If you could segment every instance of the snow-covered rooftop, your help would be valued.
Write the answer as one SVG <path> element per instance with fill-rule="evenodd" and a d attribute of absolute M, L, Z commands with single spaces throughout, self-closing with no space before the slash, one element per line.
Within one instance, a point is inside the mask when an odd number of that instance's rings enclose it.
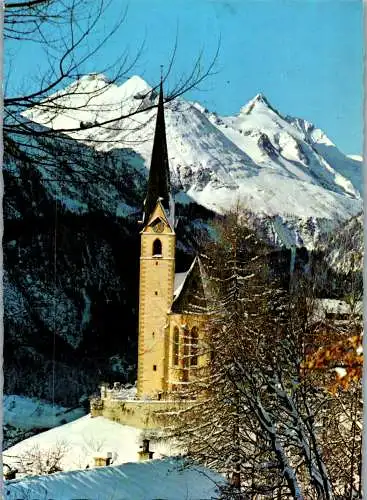
<path fill-rule="evenodd" d="M 198 500 L 219 498 L 217 491 L 217 484 L 223 483 L 223 478 L 212 471 L 199 466 L 184 468 L 182 462 L 172 459 L 154 460 L 138 463 L 129 463 L 118 466 L 101 467 L 91 470 L 85 470 L 34 477 L 21 480 L 6 481 L 4 488 L 4 498 L 11 500 L 44 498 L 56 500 L 83 499 L 94 500 L 150 500 L 154 499 L 175 500 Z"/>
<path fill-rule="evenodd" d="M 174 285 L 174 292 L 173 301 L 177 300 L 181 293 L 184 287 L 186 280 L 190 275 L 192 272 L 197 261 L 197 258 L 195 258 L 192 263 L 189 269 L 185 272 L 181 273 L 177 273 L 175 274 Z"/>
<path fill-rule="evenodd" d="M 174 299 L 177 298 L 177 297 L 182 289 L 184 283 L 187 276 L 189 272 L 189 269 L 188 271 L 175 274 L 174 283 Z"/>

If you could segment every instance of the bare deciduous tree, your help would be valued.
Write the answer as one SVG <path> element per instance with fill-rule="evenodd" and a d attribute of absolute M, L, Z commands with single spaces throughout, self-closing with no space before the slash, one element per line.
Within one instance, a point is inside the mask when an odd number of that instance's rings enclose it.
<path fill-rule="evenodd" d="M 30 447 L 21 454 L 17 459 L 17 466 L 19 473 L 30 475 L 44 475 L 62 471 L 62 461 L 69 449 L 68 445 L 65 441 L 55 442 L 55 445 L 49 448 L 44 448 L 36 444 Z"/>
<path fill-rule="evenodd" d="M 172 432 L 187 450 L 189 456 L 228 474 L 229 486 L 223 494 L 228 498 L 263 498 L 334 499 L 334 489 L 322 446 L 321 428 L 327 395 L 323 389 L 314 385 L 313 379 L 305 376 L 302 366 L 309 334 L 312 301 L 305 294 L 306 288 L 294 275 L 290 290 L 282 283 L 279 274 L 274 271 L 274 253 L 249 230 L 243 216 L 238 211 L 229 215 L 221 229 L 218 242 L 211 245 L 203 259 L 206 263 L 212 295 L 206 345 L 203 349 L 210 352 L 210 361 L 197 377 L 193 377 L 184 395 L 190 403 L 184 411 L 178 411 Z"/>

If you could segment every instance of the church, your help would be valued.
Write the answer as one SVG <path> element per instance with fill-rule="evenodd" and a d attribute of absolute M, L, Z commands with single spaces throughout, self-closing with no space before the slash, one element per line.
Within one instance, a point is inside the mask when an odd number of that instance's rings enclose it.
<path fill-rule="evenodd" d="M 158 414 L 164 410 L 168 412 L 178 406 L 185 406 L 185 400 L 181 395 L 185 386 L 203 373 L 203 367 L 208 366 L 210 351 L 206 347 L 206 343 L 210 304 L 208 300 L 209 282 L 199 258 L 195 257 L 187 272 L 176 273 L 176 223 L 175 206 L 170 179 L 164 111 L 163 85 L 161 81 L 148 183 L 140 229 L 139 315 L 138 324 L 138 358 L 137 387 L 133 397 L 120 391 L 120 384 L 116 383 L 112 389 L 105 383 L 101 384 L 101 397 L 91 398 L 91 416 L 102 416 L 121 423 L 144 429 L 162 427 L 162 422 Z M 295 251 L 271 250 L 267 256 L 268 264 L 279 268 L 279 263 L 289 271 L 288 275 L 291 276 L 298 260 Z"/>
<path fill-rule="evenodd" d="M 140 259 L 139 294 L 138 357 L 137 399 L 161 400 L 168 399 L 193 377 L 199 368 L 206 363 L 206 357 L 198 349 L 203 341 L 206 319 L 205 281 L 200 260 L 196 256 L 187 272 L 175 273 L 176 228 L 175 207 L 170 181 L 164 111 L 163 85 L 161 81 L 149 177 L 142 221 Z"/>
<path fill-rule="evenodd" d="M 119 383 L 115 383 L 112 389 L 107 382 L 100 385 L 100 396 L 90 398 L 90 411 L 92 417 L 102 416 L 119 423 L 143 429 L 157 429 L 165 425 L 165 417 L 159 414 L 165 411 L 169 412 L 185 405 L 185 401 L 182 395 L 183 388 L 202 372 L 202 368 L 208 365 L 208 351 L 205 347 L 205 333 L 208 322 L 208 304 L 207 299 L 208 283 L 199 258 L 195 257 L 187 272 L 175 273 L 176 241 L 176 228 L 175 205 L 170 180 L 164 112 L 163 84 L 161 80 L 150 169 L 142 220 L 140 222 L 140 241 L 139 306 L 138 335 L 138 364 L 137 385 L 134 395 L 124 393 Z"/>

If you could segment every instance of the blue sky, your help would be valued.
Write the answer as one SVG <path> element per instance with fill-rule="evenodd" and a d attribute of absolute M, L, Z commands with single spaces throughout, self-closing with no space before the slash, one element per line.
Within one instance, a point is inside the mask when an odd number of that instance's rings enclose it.
<path fill-rule="evenodd" d="M 99 72 L 128 46 L 131 57 L 145 38 L 144 51 L 130 75 L 138 74 L 154 85 L 159 78 L 161 64 L 166 65 L 172 51 L 177 29 L 178 33 L 178 48 L 173 70 L 167 85 L 171 88 L 182 74 L 187 74 L 200 51 L 204 49 L 204 61 L 209 61 L 215 52 L 219 37 L 221 41 L 219 57 L 216 67 L 216 73 L 196 90 L 186 94 L 187 98 L 197 100 L 210 109 L 224 115 L 237 113 L 242 106 L 257 93 L 263 92 L 271 103 L 283 113 L 305 118 L 324 130 L 344 153 L 362 154 L 363 111 L 363 4 L 357 0 L 272 0 L 267 1 L 233 0 L 133 0 L 128 4 L 118 0 L 112 0 L 100 23 L 100 29 L 108 30 L 124 7 L 128 6 L 127 18 L 116 36 L 89 63 L 88 70 Z M 24 42 L 22 48 L 12 52 L 13 77 L 23 82 L 35 66 L 34 50 Z M 37 66 L 42 72 L 43 62 L 39 56 Z"/>

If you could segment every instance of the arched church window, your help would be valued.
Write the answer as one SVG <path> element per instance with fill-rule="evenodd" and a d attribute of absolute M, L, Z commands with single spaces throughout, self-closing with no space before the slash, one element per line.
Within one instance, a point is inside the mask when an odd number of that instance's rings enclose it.
<path fill-rule="evenodd" d="M 190 335 L 190 362 L 191 366 L 197 366 L 198 362 L 198 329 L 195 325 L 191 330 Z"/>
<path fill-rule="evenodd" d="M 161 242 L 158 238 L 154 240 L 153 244 L 152 255 L 155 256 L 161 256 L 162 254 L 162 244 Z"/>
<path fill-rule="evenodd" d="M 177 366 L 179 363 L 179 330 L 177 326 L 174 329 L 173 339 L 172 354 L 173 362 L 174 366 Z"/>

